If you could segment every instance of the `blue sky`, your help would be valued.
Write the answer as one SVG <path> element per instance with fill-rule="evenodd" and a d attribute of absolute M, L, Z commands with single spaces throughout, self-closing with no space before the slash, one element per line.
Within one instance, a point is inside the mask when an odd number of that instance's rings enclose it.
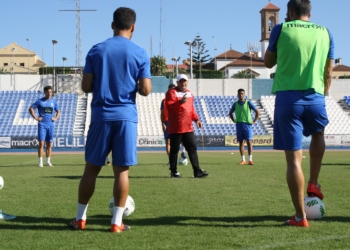
<path fill-rule="evenodd" d="M 211 57 L 214 55 L 214 43 L 216 43 L 216 55 L 222 53 L 230 48 L 242 52 L 247 51 L 247 42 L 260 42 L 260 10 L 267 4 L 269 0 L 176 0 L 162 0 L 162 24 L 160 20 L 160 12 L 161 0 L 81 0 L 81 9 L 98 9 L 93 12 L 81 12 L 82 57 L 84 66 L 86 53 L 95 44 L 112 36 L 111 23 L 114 10 L 120 6 L 133 8 L 137 14 L 136 28 L 132 41 L 147 50 L 148 54 L 156 55 L 162 54 L 170 65 L 172 57 L 181 57 L 181 61 L 188 57 L 188 46 L 184 45 L 185 40 L 193 40 L 198 33 L 205 43 Z M 27 48 L 29 39 L 30 50 L 35 51 L 50 67 L 53 63 L 53 52 L 52 39 L 57 40 L 59 44 L 55 44 L 55 66 L 62 65 L 62 57 L 68 58 L 64 65 L 75 65 L 76 16 L 74 12 L 63 12 L 58 10 L 75 9 L 75 0 L 2 0 L 1 5 L 1 13 L 0 17 L 1 29 L 0 48 L 4 47 L 13 42 Z M 347 12 L 350 8 L 350 0 L 327 1 L 323 0 L 313 0 L 313 5 L 311 21 L 329 28 L 333 34 L 335 41 L 335 58 L 343 58 L 343 64 L 350 66 L 349 31 L 350 16 Z M 273 0 L 270 2 L 280 8 L 280 22 L 284 21 L 287 0 Z M 160 25 L 162 32 L 162 51 L 160 51 Z M 153 46 L 151 46 L 151 37 L 152 36 Z"/>

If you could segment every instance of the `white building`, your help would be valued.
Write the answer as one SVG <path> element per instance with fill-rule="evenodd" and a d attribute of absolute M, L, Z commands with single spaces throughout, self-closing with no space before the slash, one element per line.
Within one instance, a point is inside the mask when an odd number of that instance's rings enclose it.
<path fill-rule="evenodd" d="M 270 33 L 272 29 L 279 21 L 279 12 L 280 8 L 270 3 L 269 3 L 260 11 L 261 17 L 261 38 L 260 43 L 261 51 L 249 52 L 242 53 L 234 50 L 231 48 L 223 53 L 220 54 L 211 60 L 207 67 L 203 67 L 210 69 L 209 65 L 213 65 L 212 66 L 214 70 L 220 70 L 224 71 L 225 78 L 231 78 L 232 76 L 240 71 L 245 71 L 248 73 L 252 72 L 256 78 L 270 78 L 270 75 L 275 72 L 275 66 L 271 69 L 266 68 L 264 64 L 264 55 L 269 43 Z"/>

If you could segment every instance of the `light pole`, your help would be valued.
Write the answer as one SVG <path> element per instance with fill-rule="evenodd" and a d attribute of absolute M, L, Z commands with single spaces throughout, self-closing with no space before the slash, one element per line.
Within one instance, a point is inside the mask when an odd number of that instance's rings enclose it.
<path fill-rule="evenodd" d="M 180 57 L 176 58 L 177 57 L 173 57 L 172 60 L 173 61 L 177 62 L 176 63 L 176 78 L 178 75 L 178 62 L 180 59 Z"/>
<path fill-rule="evenodd" d="M 55 84 L 56 86 L 55 81 L 55 44 L 59 43 L 55 40 L 52 40 L 53 48 L 53 88 L 55 93 Z"/>
<path fill-rule="evenodd" d="M 216 71 L 216 49 L 217 51 L 216 46 L 216 38 L 214 35 L 212 36 L 214 39 L 214 62 L 215 68 L 214 68 Z"/>
<path fill-rule="evenodd" d="M 26 39 L 28 43 L 28 76 L 30 74 L 30 70 L 29 59 L 30 54 L 29 49 L 29 40 L 27 37 Z"/>
<path fill-rule="evenodd" d="M 12 74 L 14 74 L 14 63 L 15 65 L 14 60 L 14 52 L 16 49 L 14 46 L 12 49 L 11 47 L 12 55 L 13 55 L 12 58 Z"/>
<path fill-rule="evenodd" d="M 68 58 L 62 57 L 63 63 L 63 74 L 65 74 L 65 70 L 64 63 L 67 59 Z"/>
<path fill-rule="evenodd" d="M 185 44 L 189 46 L 190 46 L 190 79 L 193 79 L 193 75 L 192 62 L 192 47 L 195 46 L 196 46 L 196 42 L 195 41 L 191 42 L 192 41 L 186 41 Z"/>

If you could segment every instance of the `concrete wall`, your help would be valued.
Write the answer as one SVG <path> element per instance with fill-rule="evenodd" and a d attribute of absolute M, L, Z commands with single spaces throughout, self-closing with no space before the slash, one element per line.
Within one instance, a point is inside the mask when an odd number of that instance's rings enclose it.
<path fill-rule="evenodd" d="M 0 77 L 0 90 L 43 90 L 44 87 L 48 85 L 52 85 L 52 75 L 32 75 L 12 74 L 14 75 L 8 74 L 1 74 Z"/>
<path fill-rule="evenodd" d="M 189 79 L 188 87 L 196 96 L 201 95 L 236 96 L 239 88 L 245 89 L 248 98 L 259 99 L 261 95 L 271 95 L 271 92 L 273 81 L 272 79 L 253 79 L 252 84 L 250 79 Z M 52 75 L 13 75 L 5 74 L 0 76 L 0 90 L 43 90 L 44 87 L 48 85 L 52 85 Z M 346 96 L 350 96 L 350 79 L 332 79 L 332 83 L 329 94 L 333 99 L 338 100 L 342 99 Z M 69 89 L 75 90 L 80 87 L 80 80 L 79 76 L 75 77 L 71 76 L 65 76 L 65 81 L 62 81 L 62 76 L 58 77 L 59 90 L 69 91 Z M 173 82 L 176 86 L 176 80 L 163 77 L 153 77 L 152 82 L 153 86 L 152 93 L 162 93 L 166 92 L 169 84 Z M 68 82 L 73 82 L 68 90 L 61 85 L 68 86 Z"/>

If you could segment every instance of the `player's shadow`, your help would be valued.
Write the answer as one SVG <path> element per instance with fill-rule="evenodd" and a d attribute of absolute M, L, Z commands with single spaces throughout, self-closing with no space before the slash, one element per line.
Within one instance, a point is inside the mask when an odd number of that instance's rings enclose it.
<path fill-rule="evenodd" d="M 41 178 L 54 178 L 61 179 L 76 180 L 80 180 L 82 176 L 80 175 L 76 176 L 44 176 Z M 168 176 L 129 176 L 130 179 L 144 179 L 142 178 L 153 179 L 157 178 L 160 179 L 170 179 L 170 177 Z M 96 178 L 101 179 L 114 179 L 114 176 L 112 175 L 110 176 L 99 176 Z M 180 179 L 189 178 L 194 178 L 192 177 L 183 177 Z"/>
<path fill-rule="evenodd" d="M 350 166 L 350 163 L 323 163 L 320 165 L 325 166 L 338 166 L 336 165 L 343 166 Z"/>
<path fill-rule="evenodd" d="M 41 178 L 53 178 L 62 179 L 75 180 L 79 180 L 83 177 L 80 175 L 76 176 L 45 176 Z M 114 179 L 114 176 L 110 175 L 112 176 L 99 176 L 96 178 L 101 179 Z"/>
<path fill-rule="evenodd" d="M 285 226 L 284 223 L 289 218 L 285 216 L 266 215 L 264 216 L 249 216 L 227 217 L 209 217 L 202 216 L 198 217 L 194 216 L 167 216 L 155 218 L 148 218 L 138 219 L 130 217 L 123 220 L 130 226 L 186 226 L 214 227 L 231 228 L 256 228 L 261 227 L 265 228 L 272 227 L 281 227 Z M 3 230 L 52 230 L 61 231 L 70 230 L 69 224 L 73 219 L 61 218 L 38 217 L 22 216 L 18 216 L 17 218 L 0 224 L 0 228 Z M 108 230 L 111 217 L 110 215 L 96 215 L 88 217 L 86 231 L 106 231 Z M 334 222 L 339 222 L 350 223 L 350 217 L 332 216 L 325 217 L 320 221 L 329 223 Z"/>

